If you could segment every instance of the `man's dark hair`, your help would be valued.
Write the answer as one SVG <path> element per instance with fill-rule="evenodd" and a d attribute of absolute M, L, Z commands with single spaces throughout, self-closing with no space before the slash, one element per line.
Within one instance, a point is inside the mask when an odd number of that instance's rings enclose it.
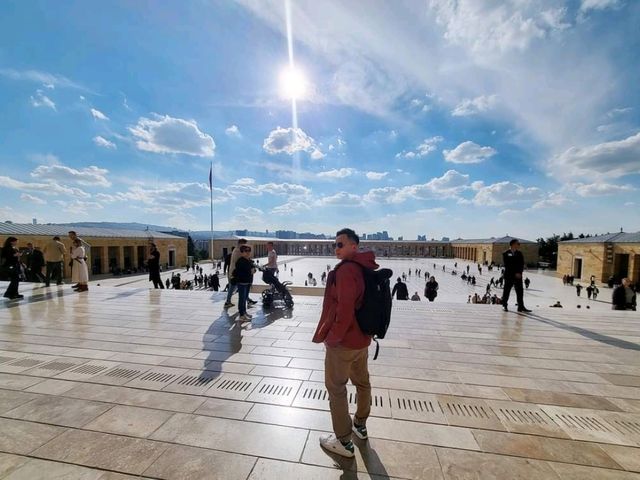
<path fill-rule="evenodd" d="M 54 235 L 53 240 L 59 241 L 60 239 L 60 237 L 59 236 L 55 236 Z"/>
<path fill-rule="evenodd" d="M 268 240 L 267 245 L 274 245 L 274 242 L 273 241 L 269 241 Z"/>
<path fill-rule="evenodd" d="M 246 245 L 242 245 L 241 247 L 240 245 L 240 252 L 242 253 L 249 252 L 251 251 L 251 247 Z"/>
<path fill-rule="evenodd" d="M 239 245 L 243 245 L 247 243 L 247 240 L 243 238 L 239 238 L 241 239 L 238 239 L 237 244 Z"/>
<path fill-rule="evenodd" d="M 77 235 L 76 233 L 77 232 L 72 230 L 68 232 L 68 234 L 72 234 Z"/>
<path fill-rule="evenodd" d="M 519 240 L 515 238 L 514 238 L 510 241 L 509 245 L 512 246 L 517 243 L 519 243 Z"/>
<path fill-rule="evenodd" d="M 359 237 L 354 230 L 347 228 L 343 228 L 336 233 L 336 237 L 341 235 L 345 235 L 353 242 L 357 244 L 359 244 Z"/>

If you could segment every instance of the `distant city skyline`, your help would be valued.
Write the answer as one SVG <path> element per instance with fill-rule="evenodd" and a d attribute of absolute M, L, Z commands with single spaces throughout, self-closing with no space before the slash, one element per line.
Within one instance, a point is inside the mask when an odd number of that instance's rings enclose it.
<path fill-rule="evenodd" d="M 12 1 L 0 3 L 0 164 L 0 221 L 58 223 L 98 220 L 174 226 L 186 230 L 210 230 L 209 171 L 213 164 L 214 229 L 263 231 L 276 224 L 280 230 L 331 233 L 346 225 L 366 234 L 389 230 L 394 238 L 485 238 L 508 233 L 532 239 L 570 232 L 639 231 L 640 179 L 640 71 L 638 64 L 640 2 L 628 0 L 450 1 L 446 0 L 352 1 L 291 1 L 292 55 L 289 59 L 284 0 L 146 3 L 85 1 L 57 4 L 54 16 L 48 2 Z"/>

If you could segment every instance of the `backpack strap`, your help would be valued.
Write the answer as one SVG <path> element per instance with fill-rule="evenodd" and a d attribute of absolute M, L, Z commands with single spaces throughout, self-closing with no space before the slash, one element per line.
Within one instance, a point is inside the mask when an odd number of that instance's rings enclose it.
<path fill-rule="evenodd" d="M 374 362 L 377 358 L 379 353 L 379 343 L 376 337 L 374 336 L 373 335 L 372 339 L 376 344 L 376 348 L 375 353 L 373 358 Z"/>

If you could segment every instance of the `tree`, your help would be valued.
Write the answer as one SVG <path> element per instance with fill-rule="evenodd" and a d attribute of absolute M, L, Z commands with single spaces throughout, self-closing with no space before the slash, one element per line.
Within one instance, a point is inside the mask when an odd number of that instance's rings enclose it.
<path fill-rule="evenodd" d="M 194 261 L 197 261 L 196 250 L 195 244 L 191 236 L 189 235 L 187 239 L 188 241 L 188 256 L 190 256 L 194 257 Z"/>

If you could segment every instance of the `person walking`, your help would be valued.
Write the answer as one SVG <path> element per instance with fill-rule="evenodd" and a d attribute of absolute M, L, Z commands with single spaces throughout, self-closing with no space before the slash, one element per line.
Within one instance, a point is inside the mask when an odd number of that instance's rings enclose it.
<path fill-rule="evenodd" d="M 272 276 L 277 276 L 278 272 L 277 259 L 277 253 L 274 248 L 274 242 L 270 240 L 267 244 L 267 249 L 268 253 L 267 258 L 267 264 L 264 268 L 268 270 L 274 275 Z"/>
<path fill-rule="evenodd" d="M 21 299 L 25 297 L 19 294 L 20 262 L 21 253 L 17 247 L 17 238 L 10 236 L 5 241 L 0 254 L 0 262 L 2 275 L 2 279 L 10 282 L 4 294 L 4 297 L 12 300 L 15 299 Z"/>
<path fill-rule="evenodd" d="M 76 290 L 79 292 L 83 292 L 88 291 L 88 271 L 86 261 L 86 255 L 84 247 L 80 238 L 76 238 L 73 242 L 71 253 L 71 258 L 74 263 L 72 270 L 72 282 L 76 282 L 77 286 Z"/>
<path fill-rule="evenodd" d="M 397 300 L 409 300 L 409 297 L 407 285 L 398 276 L 397 281 L 392 290 L 392 297 L 396 295 Z"/>
<path fill-rule="evenodd" d="M 504 285 L 502 303 L 504 311 L 508 311 L 508 300 L 512 286 L 515 288 L 518 306 L 518 312 L 526 313 L 531 311 L 524 306 L 523 293 L 523 286 L 522 273 L 524 269 L 524 258 L 519 249 L 520 243 L 517 239 L 513 238 L 510 242 L 510 248 L 503 253 L 504 277 Z"/>
<path fill-rule="evenodd" d="M 424 293 L 426 298 L 431 302 L 433 302 L 437 295 L 439 285 L 435 278 L 436 277 L 431 276 L 425 286 L 425 291 Z"/>
<path fill-rule="evenodd" d="M 371 403 L 371 390 L 368 367 L 368 349 L 372 338 L 361 331 L 356 318 L 356 311 L 361 305 L 364 296 L 365 286 L 362 268 L 377 269 L 374 252 L 362 252 L 358 251 L 359 237 L 352 229 L 345 228 L 337 232 L 335 246 L 336 257 L 342 261 L 329 273 L 323 301 L 322 313 L 312 341 L 325 344 L 325 383 L 329 396 L 329 403 L 333 429 L 333 433 L 320 437 L 320 445 L 328 451 L 350 458 L 355 456 L 352 434 L 365 441 L 368 437 L 366 423 L 370 413 Z M 350 379 L 357 391 L 357 407 L 353 421 L 350 417 L 346 385 Z"/>
<path fill-rule="evenodd" d="M 45 287 L 50 287 L 51 278 L 54 277 L 57 285 L 63 285 L 62 276 L 62 270 L 65 253 L 65 246 L 60 240 L 60 236 L 55 236 L 47 243 L 46 243 L 43 249 L 44 257 L 46 265 Z"/>
<path fill-rule="evenodd" d="M 253 281 L 253 276 L 255 272 L 255 268 L 253 263 L 251 260 L 251 247 L 247 245 L 241 245 L 239 248 L 240 255 L 236 262 L 235 267 L 234 278 L 239 295 L 238 306 L 239 316 L 239 320 L 244 322 L 251 320 L 252 316 L 247 313 L 247 303 L 250 287 Z"/>
<path fill-rule="evenodd" d="M 153 281 L 154 289 L 165 289 L 160 275 L 160 254 L 155 243 L 150 243 L 150 253 L 147 262 L 149 273 L 149 281 Z"/>

